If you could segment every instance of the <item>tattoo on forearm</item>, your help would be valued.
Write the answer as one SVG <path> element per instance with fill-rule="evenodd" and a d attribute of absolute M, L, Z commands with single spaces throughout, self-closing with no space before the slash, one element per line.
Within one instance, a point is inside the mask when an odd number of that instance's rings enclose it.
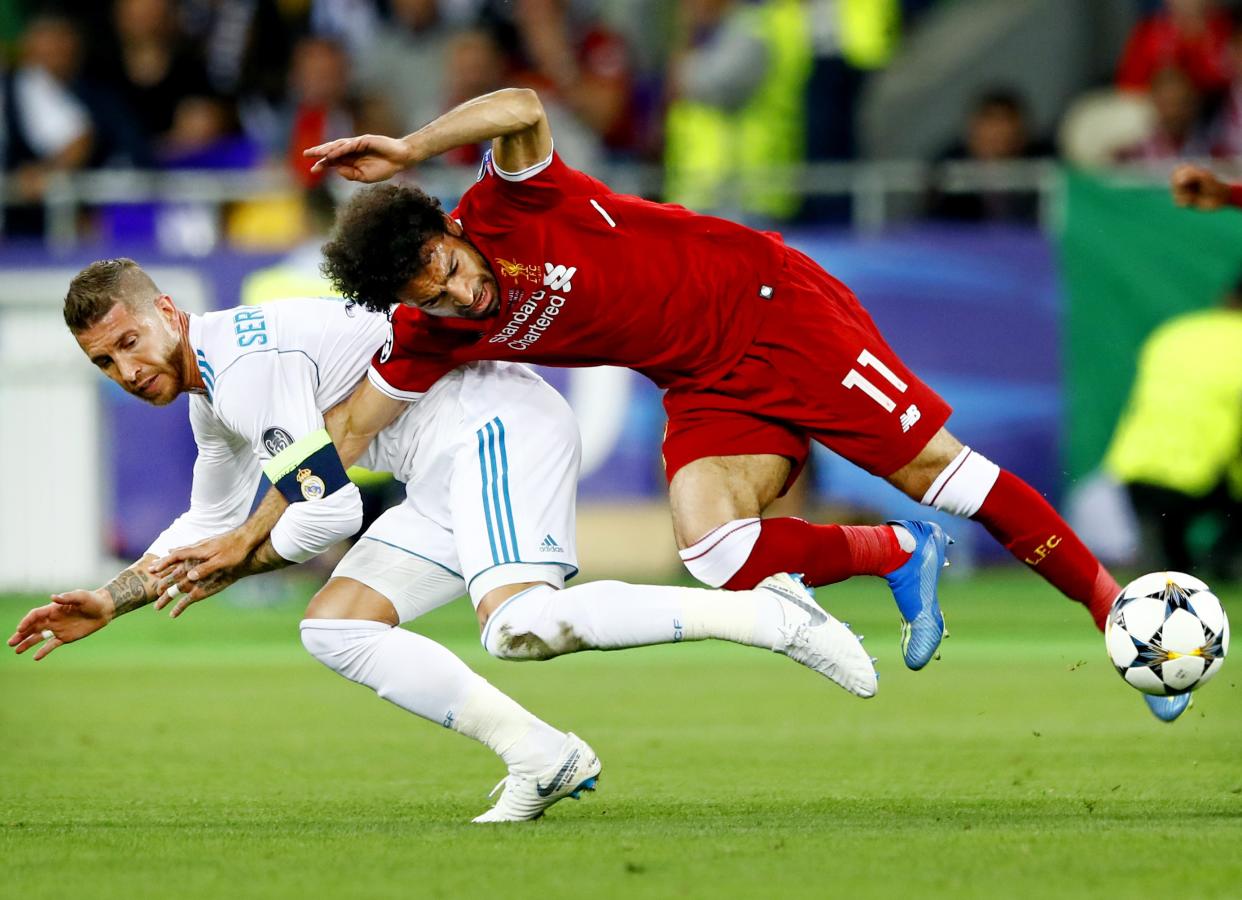
<path fill-rule="evenodd" d="M 118 616 L 151 603 L 158 597 L 157 581 L 151 576 L 131 568 L 120 573 L 103 588 L 113 599 L 115 610 L 114 615 Z"/>
<path fill-rule="evenodd" d="M 246 574 L 257 574 L 285 567 L 294 564 L 278 555 L 268 537 L 251 552 L 244 564 Z"/>

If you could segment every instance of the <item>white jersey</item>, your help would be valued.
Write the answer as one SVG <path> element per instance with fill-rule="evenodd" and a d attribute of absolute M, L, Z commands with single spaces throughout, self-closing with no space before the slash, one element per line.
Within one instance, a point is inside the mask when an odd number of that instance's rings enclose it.
<path fill-rule="evenodd" d="M 156 539 L 147 552 L 158 555 L 234 528 L 246 519 L 260 484 L 263 463 L 294 442 L 324 427 L 323 413 L 347 397 L 365 375 L 372 355 L 385 341 L 389 325 L 384 317 L 334 299 L 287 299 L 260 306 L 247 306 L 190 317 L 189 338 L 206 391 L 190 397 L 190 420 L 198 449 L 189 509 Z M 333 508 L 361 504 L 356 489 L 332 503 L 294 504 L 282 518 L 281 537 L 305 518 L 314 531 L 313 519 L 329 514 Z M 289 546 L 277 547 L 283 557 L 300 560 L 310 556 Z"/>
<path fill-rule="evenodd" d="M 478 362 L 446 374 L 374 439 L 358 464 L 392 474 L 407 484 L 407 501 L 377 522 L 373 539 L 429 559 L 469 584 L 479 572 L 498 569 L 478 584 L 516 576 L 514 565 L 525 565 L 524 576 L 554 568 L 554 579 L 576 571 L 573 535 L 573 509 L 578 460 L 577 426 L 565 402 L 536 373 L 518 363 Z M 146 551 L 157 556 L 239 526 L 248 515 L 260 485 L 263 465 L 285 448 L 324 427 L 324 412 L 350 396 L 391 331 L 386 317 L 331 299 L 283 300 L 190 317 L 189 338 L 207 392 L 190 397 L 190 419 L 198 449 L 189 508 Z M 290 504 L 271 534 L 272 546 L 286 560 L 302 562 L 357 531 L 361 523 L 361 498 L 352 484 L 317 500 Z"/>

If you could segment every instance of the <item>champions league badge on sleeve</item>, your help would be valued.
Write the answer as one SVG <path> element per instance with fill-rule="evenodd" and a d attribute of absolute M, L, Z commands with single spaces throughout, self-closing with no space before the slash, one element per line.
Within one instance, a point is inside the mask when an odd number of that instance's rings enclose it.
<path fill-rule="evenodd" d="M 326 490 L 325 482 L 318 476 L 313 474 L 309 468 L 300 468 L 297 473 L 296 478 L 301 490 L 302 496 L 307 500 L 317 500 L 325 496 Z"/>
<path fill-rule="evenodd" d="M 272 458 L 295 442 L 292 437 L 287 431 L 279 427 L 272 427 L 265 430 L 262 435 L 263 446 Z"/>

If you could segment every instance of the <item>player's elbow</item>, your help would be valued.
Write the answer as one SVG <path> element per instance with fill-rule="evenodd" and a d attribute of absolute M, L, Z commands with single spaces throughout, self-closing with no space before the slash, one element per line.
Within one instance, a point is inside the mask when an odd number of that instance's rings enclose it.
<path fill-rule="evenodd" d="M 363 512 L 361 496 L 356 486 L 351 483 L 325 498 L 293 504 L 279 520 L 271 535 L 272 546 L 281 557 L 293 563 L 304 562 L 323 552 L 336 543 L 357 533 L 363 523 Z"/>
<path fill-rule="evenodd" d="M 510 112 L 516 118 L 523 129 L 532 128 L 543 122 L 546 116 L 544 109 L 536 91 L 529 88 L 511 88 L 504 91 Z"/>

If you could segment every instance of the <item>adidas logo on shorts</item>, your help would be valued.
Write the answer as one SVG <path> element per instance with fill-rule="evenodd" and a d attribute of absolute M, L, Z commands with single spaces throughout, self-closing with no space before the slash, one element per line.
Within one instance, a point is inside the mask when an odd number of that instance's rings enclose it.
<path fill-rule="evenodd" d="M 564 553 L 564 549 L 548 534 L 540 544 L 540 552 Z"/>

